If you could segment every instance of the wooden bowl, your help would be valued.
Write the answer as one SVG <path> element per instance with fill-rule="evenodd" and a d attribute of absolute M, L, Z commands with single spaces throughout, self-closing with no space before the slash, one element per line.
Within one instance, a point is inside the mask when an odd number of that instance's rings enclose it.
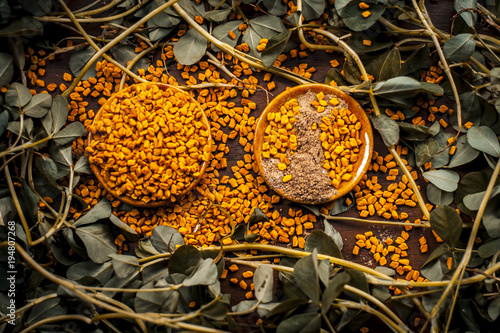
<path fill-rule="evenodd" d="M 373 134 L 371 124 L 362 107 L 350 96 L 338 89 L 327 85 L 319 84 L 308 84 L 294 87 L 281 93 L 271 101 L 263 112 L 257 124 L 253 146 L 255 159 L 259 167 L 259 172 L 269 186 L 276 192 L 283 197 L 295 202 L 306 204 L 319 204 L 329 202 L 339 198 L 351 191 L 367 172 L 373 152 Z M 342 181 L 338 189 L 335 189 L 332 184 L 330 190 L 333 195 L 311 200 L 304 200 L 294 193 L 296 191 L 288 190 L 287 194 L 283 190 L 272 185 L 272 179 L 276 182 L 277 176 L 271 177 L 270 175 L 271 171 L 267 171 L 263 165 L 262 146 L 264 142 L 265 130 L 269 123 L 267 119 L 267 114 L 272 111 L 278 110 L 288 101 L 306 94 L 310 92 L 316 94 L 323 92 L 325 96 L 330 95 L 334 95 L 337 99 L 345 101 L 348 105 L 349 110 L 357 116 L 358 120 L 361 124 L 360 135 L 360 139 L 363 143 L 359 149 L 357 161 L 353 165 L 352 178 L 348 181 Z M 312 183 L 307 185 L 312 187 L 316 185 Z"/>
<path fill-rule="evenodd" d="M 209 122 L 204 112 L 196 101 L 184 91 L 176 87 L 161 83 L 150 82 L 144 83 L 134 84 L 112 95 L 101 107 L 95 116 L 93 122 L 94 123 L 101 118 L 101 114 L 104 107 L 111 104 L 118 96 L 135 88 L 139 85 L 156 84 L 160 89 L 165 90 L 169 89 L 174 91 L 176 93 L 186 94 L 189 98 L 190 103 L 195 103 L 202 116 L 201 120 L 203 121 L 204 128 L 208 133 L 207 145 L 209 146 L 211 152 L 212 139 Z M 101 174 L 101 169 L 97 164 L 90 163 L 91 169 L 98 180 L 102 184 L 106 191 L 120 201 L 133 206 L 143 208 L 150 208 L 163 206 L 172 204 L 172 200 L 149 201 L 147 203 L 141 200 L 136 200 L 124 195 L 119 195 L 114 189 L 110 187 Z M 200 173 L 185 190 L 176 196 L 176 200 L 187 194 L 196 186 L 203 176 L 210 162 L 204 161 L 201 165 Z M 89 132 L 88 137 L 88 145 L 90 145 L 92 138 L 92 133 Z"/>

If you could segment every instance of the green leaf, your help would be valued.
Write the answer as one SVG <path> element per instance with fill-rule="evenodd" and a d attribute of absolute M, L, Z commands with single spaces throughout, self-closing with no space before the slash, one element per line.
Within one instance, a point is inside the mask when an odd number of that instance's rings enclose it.
<path fill-rule="evenodd" d="M 14 72 L 13 58 L 10 54 L 6 53 L 0 53 L 0 86 L 4 86 L 11 82 Z"/>
<path fill-rule="evenodd" d="M 73 75 L 76 77 L 79 75 L 88 62 L 94 55 L 96 53 L 95 49 L 90 46 L 81 49 L 73 53 L 70 58 L 69 63 L 70 69 Z M 91 77 L 96 77 L 96 73 L 95 66 L 90 66 L 90 69 L 86 73 L 82 79 L 87 80 Z"/>
<path fill-rule="evenodd" d="M 474 148 L 478 150 L 486 153 L 495 157 L 500 157 L 500 145 L 497 137 L 493 130 L 486 126 L 473 126 L 468 130 L 467 135 L 467 140 L 470 145 Z"/>
<path fill-rule="evenodd" d="M 478 253 L 481 258 L 488 258 L 492 256 L 499 251 L 500 247 L 500 238 L 496 238 L 498 239 L 493 239 L 481 245 L 478 249 Z"/>
<path fill-rule="evenodd" d="M 102 199 L 90 210 L 73 224 L 74 227 L 78 227 L 94 223 L 100 220 L 109 218 L 112 213 L 112 207 L 110 202 L 106 199 Z"/>
<path fill-rule="evenodd" d="M 265 322 L 268 323 L 274 323 L 278 319 L 285 315 L 292 313 L 298 308 L 307 304 L 309 300 L 300 298 L 290 298 L 284 300 L 275 307 L 266 315 Z"/>
<path fill-rule="evenodd" d="M 58 144 L 63 145 L 67 144 L 71 142 L 76 138 L 87 134 L 85 127 L 82 123 L 78 122 L 74 122 L 72 123 L 71 123 L 53 136 L 54 141 Z"/>
<path fill-rule="evenodd" d="M 40 118 L 46 115 L 52 104 L 52 98 L 50 95 L 42 93 L 44 94 L 38 94 L 33 96 L 30 102 L 24 107 L 22 112 L 26 115 L 36 118 Z"/>
<path fill-rule="evenodd" d="M 476 23 L 477 17 L 477 13 L 473 11 L 469 10 L 462 11 L 462 10 L 467 9 L 473 8 L 476 9 L 477 7 L 477 0 L 455 0 L 454 5 L 454 7 L 457 13 L 461 11 L 460 15 L 469 27 L 474 27 Z"/>
<path fill-rule="evenodd" d="M 432 204 L 441 206 L 442 205 L 449 205 L 453 202 L 454 196 L 452 192 L 448 192 L 440 190 L 440 189 L 430 182 L 427 186 L 426 191 L 427 197 Z"/>
<path fill-rule="evenodd" d="M 11 16 L 11 9 L 9 5 L 9 1 L 7 0 L 0 0 L 0 24 L 2 25 L 8 23 L 9 19 Z"/>
<path fill-rule="evenodd" d="M 171 253 L 175 251 L 176 247 L 185 244 L 184 240 L 181 234 L 175 229 L 171 227 L 162 225 L 154 228 L 150 237 L 151 243 L 156 250 L 161 253 Z"/>
<path fill-rule="evenodd" d="M 415 141 L 424 141 L 430 134 L 429 128 L 425 126 L 420 125 L 416 125 L 409 123 L 401 122 L 396 123 L 398 124 L 400 132 L 400 136 L 406 140 Z"/>
<path fill-rule="evenodd" d="M 57 95 L 53 100 L 52 105 L 49 111 L 42 120 L 42 124 L 44 128 L 49 135 L 57 132 L 65 123 L 67 119 L 69 111 L 69 106 L 67 101 L 65 97 L 61 95 Z"/>
<path fill-rule="evenodd" d="M 236 20 L 234 21 L 230 21 L 219 25 L 213 29 L 212 35 L 219 40 L 233 47 L 237 45 L 239 38 L 241 35 L 241 31 L 237 28 L 244 22 L 240 20 Z M 213 45 L 211 46 L 215 53 L 221 50 Z M 230 30 L 234 33 L 236 38 L 232 39 L 229 35 Z"/>
<path fill-rule="evenodd" d="M 194 247 L 189 245 L 182 245 L 173 253 L 168 263 L 168 267 L 170 274 L 177 273 L 183 274 L 187 276 L 191 274 L 200 264 L 203 260 L 201 253 Z"/>
<path fill-rule="evenodd" d="M 9 117 L 8 111 L 6 110 L 5 110 L 1 113 L 0 114 L 0 136 L 3 134 L 8 125 Z"/>
<path fill-rule="evenodd" d="M 78 160 L 76 164 L 75 163 L 74 171 L 78 173 L 92 174 L 92 170 L 91 172 L 89 161 L 87 156 L 83 155 L 78 159 Z"/>
<path fill-rule="evenodd" d="M 366 30 L 372 26 L 384 12 L 386 8 L 385 6 L 376 4 L 370 4 L 369 13 L 370 11 L 370 16 L 366 17 L 366 18 L 362 16 L 362 13 L 367 11 L 359 8 L 359 2 L 355 1 L 350 1 L 342 10 L 339 14 L 343 19 L 348 28 L 355 31 L 361 31 Z"/>
<path fill-rule="evenodd" d="M 25 16 L 14 20 L 9 24 L 0 29 L 0 37 L 30 36 L 37 35 L 43 35 L 43 27 L 41 22 L 32 17 L 28 16 Z"/>
<path fill-rule="evenodd" d="M 393 48 L 389 53 L 383 63 L 377 76 L 377 80 L 382 81 L 390 79 L 396 77 L 401 68 L 401 56 L 399 51 L 397 48 Z"/>
<path fill-rule="evenodd" d="M 84 244 L 88 255 L 93 262 L 98 263 L 103 263 L 109 259 L 109 255 L 116 253 L 117 249 L 114 243 L 114 238 L 112 235 L 108 226 L 100 223 L 88 225 L 76 229 L 76 233 L 80 238 Z"/>
<path fill-rule="evenodd" d="M 273 297 L 273 270 L 270 266 L 266 265 L 261 265 L 255 270 L 253 279 L 255 290 L 255 298 L 263 303 L 267 303 L 272 301 Z"/>
<path fill-rule="evenodd" d="M 329 215 L 334 216 L 343 213 L 347 211 L 352 207 L 353 207 L 355 202 L 353 193 L 349 191 L 349 193 L 342 197 L 336 200 L 332 208 L 329 212 Z M 348 198 L 350 199 L 351 203 L 350 205 L 346 205 L 348 204 L 346 203 Z"/>
<path fill-rule="evenodd" d="M 270 67 L 272 66 L 279 55 L 283 53 L 291 35 L 291 30 L 287 29 L 277 35 L 273 36 L 268 42 L 265 49 L 262 53 L 262 61 L 265 66 Z"/>
<path fill-rule="evenodd" d="M 248 225 L 252 225 L 259 222 L 265 222 L 269 221 L 269 219 L 265 213 L 258 207 L 255 207 L 252 211 L 252 212 L 248 220 Z"/>
<path fill-rule="evenodd" d="M 344 287 L 350 280 L 350 275 L 345 272 L 341 272 L 333 277 L 329 282 L 329 283 L 323 294 L 321 302 L 321 313 L 326 314 L 330 308 L 331 304 L 335 298 L 339 296 L 342 292 Z"/>
<path fill-rule="evenodd" d="M 135 230 L 131 228 L 128 224 L 124 223 L 120 218 L 113 214 L 111 214 L 109 218 L 110 220 L 114 225 L 120 229 L 120 232 L 124 235 L 127 240 L 132 241 L 137 241 L 139 238 L 139 236 Z"/>
<path fill-rule="evenodd" d="M 112 53 L 113 58 L 125 67 L 127 67 L 129 62 L 133 60 L 137 55 L 133 47 L 126 45 L 122 44 L 118 44 L 110 49 L 111 55 Z M 132 71 L 137 73 L 138 69 L 143 69 L 147 70 L 149 63 L 144 57 L 137 61 L 132 68 Z"/>
<path fill-rule="evenodd" d="M 331 237 L 336 245 L 341 252 L 343 248 L 343 240 L 341 235 L 339 231 L 333 227 L 331 223 L 326 220 L 324 222 L 324 229 L 325 234 Z M 353 202 L 354 204 L 354 199 Z"/>
<path fill-rule="evenodd" d="M 500 195 L 496 194 L 495 196 L 490 197 L 484 211 L 483 220 L 483 224 L 489 236 L 495 238 L 500 238 L 500 210 L 497 208 L 500 207 Z"/>
<path fill-rule="evenodd" d="M 500 67 L 494 67 L 496 68 L 492 68 L 490 72 L 491 84 L 494 85 L 500 84 Z"/>
<path fill-rule="evenodd" d="M 433 263 L 446 254 L 447 254 L 446 257 L 449 257 L 451 254 L 448 244 L 444 243 L 440 245 L 431 253 L 422 266 L 421 270 L 422 274 L 425 272 L 423 271 L 429 272 L 427 271 L 432 271 Z M 430 274 L 424 274 L 426 277 Z"/>
<path fill-rule="evenodd" d="M 321 324 L 321 315 L 315 312 L 313 313 L 307 313 L 297 314 L 282 321 L 279 324 L 276 331 L 278 333 L 313 333 L 320 332 Z"/>
<path fill-rule="evenodd" d="M 52 6 L 52 1 L 47 1 L 25 0 L 19 0 L 19 4 L 23 7 L 23 9 L 30 13 L 34 16 L 43 16 L 49 13 Z"/>
<path fill-rule="evenodd" d="M 188 287 L 198 285 L 209 285 L 213 284 L 217 282 L 218 274 L 217 267 L 212 258 L 208 258 L 201 261 L 201 262 L 191 274 L 184 280 L 183 285 Z"/>
<path fill-rule="evenodd" d="M 458 181 L 460 180 L 460 176 L 456 172 L 449 170 L 432 170 L 434 171 L 429 171 L 422 173 L 423 177 L 440 189 L 447 192 L 452 192 L 456 190 L 458 186 Z"/>
<path fill-rule="evenodd" d="M 262 0 L 262 5 L 263 3 L 266 8 L 268 13 L 275 15 L 282 15 L 286 14 L 287 10 L 287 6 L 280 0 Z"/>
<path fill-rule="evenodd" d="M 381 113 L 379 116 L 370 118 L 372 122 L 374 127 L 379 131 L 386 146 L 392 146 L 396 144 L 399 140 L 399 127 L 397 123 L 386 115 Z"/>
<path fill-rule="evenodd" d="M 354 60 L 350 55 L 346 55 L 346 60 L 344 61 L 343 68 L 343 74 L 346 80 L 352 84 L 358 84 L 362 82 L 361 77 L 361 73 L 359 68 Z"/>
<path fill-rule="evenodd" d="M 452 157 L 448 167 L 451 168 L 457 167 L 468 163 L 472 161 L 478 157 L 479 151 L 473 148 L 469 143 L 466 135 L 463 135 L 458 138 L 456 145 L 456 149 L 455 153 Z"/>
<path fill-rule="evenodd" d="M 153 17 L 150 20 L 152 24 L 164 28 L 171 28 L 177 26 L 182 20 L 178 14 L 173 8 L 169 7 Z M 157 8 L 166 2 L 162 0 L 156 0 L 151 3 L 150 11 L 151 11 Z"/>
<path fill-rule="evenodd" d="M 417 167 L 419 167 L 423 165 L 427 162 L 440 150 L 439 144 L 434 138 L 430 138 L 420 143 L 415 146 L 415 158 Z"/>
<path fill-rule="evenodd" d="M 59 177 L 58 176 L 58 169 L 56 163 L 50 158 L 46 156 L 41 156 L 36 158 L 35 163 L 38 169 L 52 184 L 57 185 L 56 181 Z"/>
<path fill-rule="evenodd" d="M 186 65 L 192 65 L 196 63 L 205 55 L 207 48 L 208 44 L 206 38 L 193 28 L 187 31 L 174 45 L 173 50 L 175 56 L 179 63 Z"/>
<path fill-rule="evenodd" d="M 31 101 L 32 97 L 30 90 L 20 83 L 14 81 L 10 86 L 5 95 L 5 99 L 6 103 L 13 107 L 22 108 Z"/>
<path fill-rule="evenodd" d="M 248 44 L 250 51 L 250 55 L 260 58 L 261 57 L 261 53 L 257 51 L 257 47 L 260 43 L 260 40 L 264 38 L 269 40 L 276 35 L 284 31 L 285 28 L 282 22 L 278 17 L 270 15 L 264 15 L 255 18 L 249 21 L 249 25 L 244 34 L 242 38 L 242 42 Z"/>
<path fill-rule="evenodd" d="M 343 258 L 340 250 L 336 244 L 331 237 L 321 230 L 314 230 L 306 239 L 304 250 L 308 252 L 312 252 L 315 248 L 318 252 L 318 253 L 327 255 L 339 258 Z"/>
<path fill-rule="evenodd" d="M 439 206 L 432 211 L 430 217 L 430 221 L 432 229 L 442 238 L 444 242 L 452 248 L 456 247 L 462 230 L 462 220 L 456 210 L 451 207 L 447 206 Z"/>
<path fill-rule="evenodd" d="M 324 84 L 329 85 L 330 85 L 332 81 L 336 83 L 338 87 L 339 86 L 344 86 L 349 85 L 345 80 L 345 79 L 336 68 L 331 68 L 327 73 Z"/>
<path fill-rule="evenodd" d="M 163 290 L 165 291 L 149 292 L 137 292 L 136 296 L 134 300 L 134 308 L 137 313 L 148 313 L 146 312 L 155 313 L 161 312 L 166 313 L 172 313 L 177 307 L 179 292 L 172 290 Z M 141 289 L 150 289 L 156 287 L 155 282 L 150 282 L 141 287 Z M 165 285 L 166 288 L 170 285 Z"/>
<path fill-rule="evenodd" d="M 303 3 L 302 14 L 305 20 L 309 21 L 318 18 L 322 15 L 325 10 L 325 2 L 322 0 L 304 0 Z"/>
<path fill-rule="evenodd" d="M 446 58 L 450 62 L 460 62 L 466 60 L 474 54 L 475 46 L 474 35 L 466 33 L 462 33 L 453 37 L 446 41 L 443 47 L 443 52 Z"/>
<path fill-rule="evenodd" d="M 69 267 L 66 276 L 69 280 L 77 281 L 85 277 L 92 277 L 98 280 L 104 285 L 111 277 L 113 272 L 111 262 L 106 262 L 101 264 L 97 264 L 91 261 L 85 261 L 83 262 L 79 262 Z"/>
<path fill-rule="evenodd" d="M 360 271 L 353 269 L 349 269 L 345 271 L 350 277 L 350 281 L 347 283 L 352 286 L 368 293 L 369 293 L 369 288 L 368 281 L 364 273 Z M 362 298 L 358 295 L 348 291 L 344 291 L 347 295 L 356 300 L 360 301 Z"/>
<path fill-rule="evenodd" d="M 411 74 L 419 70 L 427 67 L 430 57 L 430 50 L 428 44 L 423 44 L 420 48 L 414 51 L 403 64 L 397 76 L 403 76 Z"/>
<path fill-rule="evenodd" d="M 128 255 L 121 255 L 114 253 L 109 255 L 110 258 L 111 256 L 113 269 L 115 273 L 119 278 L 123 278 L 132 274 L 139 269 L 141 265 L 139 263 L 137 257 Z"/>
<path fill-rule="evenodd" d="M 225 20 L 231 12 L 233 10 L 229 7 L 226 8 L 209 11 L 204 14 L 204 18 L 212 22 L 221 22 Z"/>
<path fill-rule="evenodd" d="M 212 302 L 207 306 L 205 306 L 201 309 L 200 310 L 204 317 L 208 318 L 212 320 L 221 321 L 225 319 L 226 319 L 228 310 L 227 308 L 227 304 L 222 302 L 222 300 L 218 300 L 214 302 Z"/>
<path fill-rule="evenodd" d="M 57 145 L 56 143 L 52 143 L 49 147 L 49 153 L 52 158 L 55 162 L 60 164 L 59 168 L 63 168 L 66 167 L 69 171 L 69 166 L 73 164 L 72 156 L 71 153 L 72 149 L 71 145 L 61 146 Z"/>
<path fill-rule="evenodd" d="M 385 81 L 376 82 L 373 87 L 374 93 L 375 95 L 379 95 L 385 98 L 390 99 L 389 97 L 385 97 L 394 94 L 402 94 L 410 96 L 414 95 L 421 89 L 420 82 L 412 78 L 404 76 L 399 76 Z"/>
<path fill-rule="evenodd" d="M 138 244 L 137 248 L 135 249 L 135 253 L 138 257 L 143 258 L 149 257 L 153 255 L 156 255 L 161 254 L 153 247 L 149 238 L 143 238 L 138 240 L 137 244 Z"/>
<path fill-rule="evenodd" d="M 489 316 L 493 321 L 497 320 L 500 315 L 500 298 L 495 298 L 488 304 L 488 308 L 487 311 Z"/>
<path fill-rule="evenodd" d="M 320 298 L 320 290 L 318 274 L 318 270 L 317 253 L 315 249 L 314 249 L 312 254 L 302 258 L 295 263 L 293 276 L 296 283 L 301 290 L 315 303 L 319 302 Z"/>

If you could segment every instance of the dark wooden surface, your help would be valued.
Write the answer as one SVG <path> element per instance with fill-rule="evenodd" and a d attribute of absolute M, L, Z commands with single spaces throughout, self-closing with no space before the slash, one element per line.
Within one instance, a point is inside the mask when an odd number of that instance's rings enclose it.
<path fill-rule="evenodd" d="M 404 227 L 379 226 L 363 223 L 344 221 L 336 221 L 333 225 L 341 234 L 344 241 L 344 257 L 349 260 L 375 268 L 373 257 L 365 250 L 358 256 L 351 255 L 355 240 L 356 234 L 368 231 L 373 231 L 374 235 L 383 240 L 388 237 L 396 239 L 400 234 Z M 329 61 L 334 58 L 342 60 L 343 56 L 339 54 L 326 54 L 320 50 L 309 54 L 308 58 L 287 61 L 284 65 L 291 68 L 303 62 L 307 63 L 309 67 L 315 67 L 317 70 L 311 78 L 318 82 L 323 82 L 327 71 L 331 68 Z M 410 237 L 407 243 L 409 247 L 408 253 L 413 267 L 419 269 L 426 258 L 428 254 L 420 254 L 418 240 L 423 235 L 427 238 L 429 245 L 429 254 L 436 246 L 436 242 L 430 230 L 422 228 L 410 230 Z M 428 2 L 427 6 L 434 22 L 437 27 L 448 32 L 450 28 L 450 19 L 454 13 L 453 2 L 442 0 L 438 2 Z M 48 62 L 46 67 L 47 73 L 44 79 L 46 83 L 53 82 L 58 84 L 63 82 L 62 77 L 64 72 L 69 72 L 68 55 L 60 55 L 53 61 Z M 230 174 L 230 167 L 236 164 L 236 161 L 241 159 L 244 153 L 236 139 L 228 143 L 230 150 L 228 157 L 228 167 L 225 173 Z M 237 286 L 230 285 L 229 278 L 222 282 L 223 291 L 231 293 L 233 305 L 244 299 L 244 292 Z M 266 105 L 266 96 L 264 92 L 260 91 L 250 98 L 257 104 L 257 110 L 253 111 L 251 115 L 257 117 Z M 274 97 L 288 86 L 292 86 L 295 84 L 274 75 L 273 79 L 278 87 L 271 92 Z M 62 28 L 46 25 L 47 31 L 51 39 L 55 41 L 59 37 L 70 32 Z M 375 133 L 375 150 L 384 156 L 388 153 L 379 135 Z M 422 213 L 418 207 L 404 210 L 409 213 L 409 219 L 412 223 L 416 219 L 422 218 Z M 173 64 L 168 69 L 169 73 L 177 78 L 180 83 L 184 82 Z M 101 29 L 97 26 L 84 25 L 87 30 L 95 34 L 99 34 Z M 355 217 L 360 217 L 355 207 L 342 216 Z M 84 1 L 69 1 L 69 6 L 73 9 L 79 8 Z M 283 214 L 288 211 L 288 205 L 281 204 L 276 207 Z M 418 181 L 425 198 L 425 183 L 420 176 Z M 256 314 L 252 314 L 246 321 L 250 323 L 257 321 Z M 388 183 L 382 175 L 378 174 L 380 182 L 385 187 Z M 318 222 L 315 228 L 323 228 L 322 222 Z M 257 75 L 261 84 L 263 73 Z M 229 277 L 236 276 L 240 278 L 239 274 L 232 273 Z M 94 111 L 98 110 L 98 105 L 94 104 Z M 369 177 L 376 173 L 368 172 Z M 247 268 L 241 267 L 240 273 Z M 103 4 L 109 2 L 103 0 Z M 380 220 L 378 216 L 373 217 Z"/>

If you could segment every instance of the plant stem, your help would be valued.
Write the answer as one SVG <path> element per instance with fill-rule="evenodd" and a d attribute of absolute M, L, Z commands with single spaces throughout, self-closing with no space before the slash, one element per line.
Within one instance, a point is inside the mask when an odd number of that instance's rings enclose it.
<path fill-rule="evenodd" d="M 29 226 L 22 210 L 19 199 L 16 192 L 10 173 L 8 165 L 4 168 L 4 172 L 9 190 L 10 192 L 20 220 L 23 228 L 26 234 L 28 244 L 32 245 L 32 239 Z M 6 161 L 4 157 L 2 157 L 2 162 L 6 165 Z"/>
<path fill-rule="evenodd" d="M 125 32 L 118 36 L 105 46 L 104 48 L 100 49 L 94 41 L 93 41 L 80 24 L 63 1 L 64 0 L 58 0 L 61 5 L 67 12 L 70 18 L 80 32 L 85 38 L 88 42 L 96 51 L 96 52 L 87 63 L 81 71 L 77 78 L 73 81 L 71 85 L 62 95 L 66 97 L 70 95 L 80 80 L 84 77 L 86 73 L 97 59 L 102 55 L 105 59 L 109 61 L 118 67 L 130 76 L 133 77 L 141 82 L 148 82 L 130 71 L 125 67 L 112 58 L 105 54 L 105 52 L 115 45 L 122 39 L 126 36 L 121 37 Z"/>
<path fill-rule="evenodd" d="M 416 0 L 412 0 L 413 7 L 416 9 L 417 14 L 427 30 L 431 38 L 434 43 L 442 65 L 450 83 L 451 88 L 452 88 L 456 105 L 457 118 L 458 128 L 457 134 L 455 138 L 456 139 L 461 131 L 462 125 L 462 115 L 461 104 L 457 88 L 450 69 L 448 65 L 447 61 L 441 48 L 440 43 L 432 29 L 428 20 L 425 16 Z"/>
<path fill-rule="evenodd" d="M 433 308 L 431 314 L 433 317 L 437 314 L 442 304 L 453 287 L 456 282 L 458 288 L 460 287 L 461 281 L 467 265 L 471 257 L 472 251 L 481 220 L 489 198 L 494 187 L 500 170 L 500 159 L 499 159 L 491 177 L 475 218 L 473 227 L 471 230 L 468 242 L 463 256 L 451 279 L 451 283 L 446 288 L 443 294 Z M 448 328 L 451 320 L 453 310 L 458 296 L 458 291 L 454 297 L 446 327 Z"/>
<path fill-rule="evenodd" d="M 417 201 L 423 213 L 428 222 L 430 219 L 430 214 L 415 181 L 411 175 L 410 171 L 406 167 L 403 162 L 401 158 L 394 147 L 394 146 L 389 147 L 389 151 L 394 158 L 407 178 L 412 189 L 417 198 Z M 426 222 L 427 227 L 430 227 L 430 223 Z"/>
<path fill-rule="evenodd" d="M 292 72 L 273 65 L 269 68 L 265 66 L 257 59 L 253 59 L 248 55 L 233 48 L 227 44 L 220 41 L 210 34 L 185 12 L 179 4 L 175 3 L 172 7 L 176 10 L 183 19 L 214 45 L 225 52 L 231 55 L 237 59 L 246 63 L 250 66 L 259 69 L 267 71 L 274 74 L 279 75 L 287 79 L 295 82 L 301 84 L 313 83 L 314 81 L 305 78 Z"/>
<path fill-rule="evenodd" d="M 427 223 L 423 223 L 419 224 L 415 223 L 395 222 L 389 221 L 385 221 L 369 220 L 365 219 L 348 217 L 332 216 L 324 214 L 319 214 L 323 217 L 328 220 L 346 221 L 350 221 L 366 223 L 373 224 L 392 225 L 403 226 L 408 226 L 417 227 L 430 228 L 430 225 Z"/>
<path fill-rule="evenodd" d="M 68 315 L 62 315 L 46 318 L 39 321 L 28 327 L 22 331 L 20 332 L 23 333 L 27 333 L 32 332 L 38 327 L 46 324 L 51 323 L 62 321 L 75 320 L 82 321 L 89 325 L 92 324 L 92 320 L 89 318 L 85 316 L 76 314 L 72 314 Z"/>
<path fill-rule="evenodd" d="M 146 4 L 150 0 L 140 2 L 135 6 L 128 10 L 119 14 L 111 16 L 98 18 L 80 18 L 76 20 L 81 23 L 98 23 L 107 22 L 119 19 L 125 17 L 134 12 Z M 68 18 L 53 17 L 51 16 L 45 16 L 37 17 L 35 16 L 34 18 L 41 22 L 63 22 L 67 23 L 72 21 Z"/>

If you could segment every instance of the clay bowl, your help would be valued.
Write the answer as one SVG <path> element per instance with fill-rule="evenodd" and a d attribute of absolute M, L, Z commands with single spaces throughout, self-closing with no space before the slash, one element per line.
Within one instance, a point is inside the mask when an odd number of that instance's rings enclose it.
<path fill-rule="evenodd" d="M 319 84 L 309 84 L 294 87 L 281 93 L 270 102 L 263 112 L 257 124 L 253 146 L 255 160 L 259 167 L 259 173 L 273 190 L 283 197 L 295 202 L 306 204 L 319 204 L 329 202 L 348 194 L 367 172 L 373 151 L 373 134 L 371 124 L 362 107 L 350 96 L 338 89 L 327 85 Z M 309 92 L 316 94 L 322 92 L 326 95 L 334 95 L 337 99 L 345 101 L 348 105 L 349 110 L 357 116 L 358 120 L 361 124 L 360 135 L 360 140 L 363 142 L 358 153 L 358 160 L 354 163 L 351 180 L 342 182 L 336 191 L 330 184 L 333 195 L 313 200 L 304 200 L 296 196 L 293 190 L 288 190 L 287 194 L 283 190 L 272 185 L 272 178 L 263 165 L 262 151 L 262 147 L 264 140 L 265 130 L 269 123 L 267 119 L 267 113 L 273 111 L 278 110 L 288 101 L 308 93 Z M 316 186 L 312 182 L 310 186 Z"/>
<path fill-rule="evenodd" d="M 161 83 L 147 82 L 149 83 L 141 83 L 132 85 L 112 95 L 101 107 L 95 116 L 93 123 L 101 118 L 101 113 L 105 106 L 109 105 L 122 93 L 130 91 L 139 85 L 150 84 L 152 83 L 158 85 L 160 89 L 165 90 L 169 89 L 189 96 L 189 101 L 196 104 L 202 115 L 201 119 L 205 129 L 208 133 L 207 145 L 211 148 L 212 144 L 212 139 L 209 122 L 204 112 L 195 100 L 182 90 L 173 86 Z M 106 191 L 120 201 L 133 206 L 143 208 L 150 208 L 163 206 L 172 204 L 172 200 L 165 200 L 145 202 L 141 200 L 136 200 L 124 195 L 120 195 L 112 188 L 108 185 L 101 174 L 101 169 L 98 165 L 91 163 L 90 165 L 91 169 L 98 180 L 102 184 Z M 192 183 L 182 192 L 176 196 L 177 200 L 190 192 L 198 183 L 203 176 L 209 164 L 210 163 L 206 161 L 201 164 L 200 175 L 192 181 Z M 89 146 L 92 139 L 92 133 L 89 132 L 88 139 L 88 144 Z"/>

